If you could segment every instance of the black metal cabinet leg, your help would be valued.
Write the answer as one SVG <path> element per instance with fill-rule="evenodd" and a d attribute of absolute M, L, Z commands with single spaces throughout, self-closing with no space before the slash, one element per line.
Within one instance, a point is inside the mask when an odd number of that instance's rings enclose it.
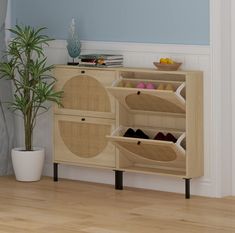
<path fill-rule="evenodd" d="M 121 171 L 115 170 L 115 189 L 118 190 L 123 190 L 123 171 Z"/>
<path fill-rule="evenodd" d="M 53 166 L 53 170 L 54 174 L 53 178 L 54 182 L 57 182 L 58 180 L 58 163 L 54 163 Z"/>
<path fill-rule="evenodd" d="M 190 178 L 186 178 L 185 181 L 185 197 L 186 199 L 190 199 Z"/>

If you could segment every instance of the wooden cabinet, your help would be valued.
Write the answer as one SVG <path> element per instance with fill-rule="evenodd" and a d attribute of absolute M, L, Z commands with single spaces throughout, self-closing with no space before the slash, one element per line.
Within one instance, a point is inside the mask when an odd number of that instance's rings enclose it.
<path fill-rule="evenodd" d="M 97 167 L 111 169 L 115 169 L 115 147 L 110 143 L 106 137 L 108 135 L 116 128 L 115 116 L 116 100 L 108 92 L 105 88 L 112 84 L 116 78 L 116 71 L 108 71 L 88 69 L 82 69 L 75 67 L 57 66 L 54 71 L 54 75 L 58 81 L 55 88 L 64 91 L 62 103 L 63 107 L 55 107 L 54 112 L 54 162 L 56 167 L 58 163 L 63 164 L 67 164 Z"/>
<path fill-rule="evenodd" d="M 199 71 L 190 72 L 178 71 L 158 71 L 154 69 L 136 69 L 126 68 L 106 69 L 57 66 L 55 70 L 55 76 L 58 81 L 56 88 L 64 91 L 63 108 L 55 108 L 55 176 L 57 180 L 57 164 L 62 163 L 83 165 L 108 168 L 115 170 L 115 186 L 118 190 L 123 188 L 123 172 L 133 172 L 171 176 L 185 179 L 186 189 L 186 198 L 190 197 L 190 179 L 204 175 L 203 174 L 203 74 Z M 125 137 L 128 129 L 135 131 L 140 130 L 148 135 L 148 139 L 139 137 L 134 135 Z M 174 136 L 173 141 L 168 138 L 160 139 L 155 136 L 159 134 Z"/>
<path fill-rule="evenodd" d="M 164 175 L 185 178 L 188 182 L 190 178 L 198 177 L 203 175 L 203 83 L 201 72 L 162 72 L 154 70 L 123 70 L 119 72 L 119 79 L 106 89 L 119 101 L 119 110 L 117 111 L 118 127 L 109 138 L 112 143 L 116 145 L 119 150 L 119 158 L 117 166 L 118 170 L 133 172 L 137 172 Z M 129 127 L 134 130 L 140 129 L 150 137 L 148 139 L 134 137 L 124 137 L 125 133 Z M 170 134 L 174 136 L 176 140 L 175 142 L 166 139 L 162 140 L 156 140 L 156 136 L 159 132 L 165 135 Z M 141 88 L 137 88 L 139 82 L 147 86 L 150 84 L 153 89 Z"/>

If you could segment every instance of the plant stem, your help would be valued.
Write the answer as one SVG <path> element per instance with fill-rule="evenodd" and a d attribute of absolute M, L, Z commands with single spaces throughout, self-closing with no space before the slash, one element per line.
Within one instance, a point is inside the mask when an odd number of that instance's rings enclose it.
<path fill-rule="evenodd" d="M 27 115 L 24 118 L 24 122 L 25 138 L 25 150 L 28 151 L 32 150 L 32 135 L 31 124 L 30 120 Z"/>

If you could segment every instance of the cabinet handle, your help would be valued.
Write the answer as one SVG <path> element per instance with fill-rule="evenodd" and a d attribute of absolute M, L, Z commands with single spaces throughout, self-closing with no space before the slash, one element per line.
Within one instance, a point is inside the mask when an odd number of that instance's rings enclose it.
<path fill-rule="evenodd" d="M 85 71 L 83 70 L 80 72 L 83 74 L 85 74 Z"/>
<path fill-rule="evenodd" d="M 141 141 L 139 141 L 138 140 L 137 145 L 140 145 L 141 143 Z"/>
<path fill-rule="evenodd" d="M 85 121 L 85 118 L 82 118 L 81 121 Z"/>

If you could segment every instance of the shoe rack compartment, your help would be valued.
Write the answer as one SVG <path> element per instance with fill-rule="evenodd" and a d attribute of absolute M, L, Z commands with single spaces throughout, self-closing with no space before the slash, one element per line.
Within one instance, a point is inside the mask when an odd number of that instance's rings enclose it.
<path fill-rule="evenodd" d="M 109 167 L 115 167 L 115 147 L 107 140 L 106 135 L 108 135 L 114 130 L 115 126 L 115 121 L 110 119 L 105 119 L 97 118 L 62 115 L 55 115 L 55 155 L 54 160 L 57 162 L 62 163 L 64 162 L 78 164 L 88 164 L 96 166 Z"/>
<path fill-rule="evenodd" d="M 115 118 L 115 99 L 109 94 L 105 88 L 106 86 L 110 86 L 115 79 L 115 72 L 109 71 L 101 71 L 94 70 L 84 69 L 55 69 L 55 75 L 58 80 L 55 89 L 64 91 L 63 101 L 62 102 L 63 107 L 55 107 L 55 113 L 62 114 L 78 115 L 82 115 L 100 117 Z"/>
<path fill-rule="evenodd" d="M 185 160 L 185 150 L 181 144 L 185 137 L 185 132 L 167 131 L 157 129 L 141 128 L 149 137 L 149 139 L 145 139 L 129 137 L 125 137 L 123 136 L 129 127 L 120 126 L 119 128 L 115 130 L 111 136 L 108 136 L 109 140 L 117 146 L 121 150 L 126 151 L 140 158 L 144 158 L 153 162 L 157 162 L 166 163 L 179 160 Z M 154 136 L 160 132 L 165 133 L 172 133 L 175 137 L 177 139 L 176 143 L 172 142 L 173 141 L 154 140 Z M 137 130 L 137 128 L 133 128 L 131 129 Z"/>
<path fill-rule="evenodd" d="M 110 93 L 118 100 L 119 104 L 117 116 L 119 128 L 108 138 L 118 149 L 118 156 L 117 169 L 124 171 L 156 174 L 180 177 L 185 179 L 203 176 L 203 84 L 201 72 L 163 72 L 137 69 L 132 71 L 121 71 L 119 74 L 119 79 L 114 81 L 111 87 L 107 88 Z M 169 141 L 153 140 L 154 136 L 159 132 L 157 129 L 148 128 L 151 124 L 156 126 L 161 127 L 161 122 L 164 122 L 165 128 L 159 130 L 165 133 L 169 130 L 177 139 L 176 143 Z M 130 137 L 122 137 L 128 128 L 121 125 L 128 125 L 141 129 L 150 136 L 150 139 L 142 139 Z M 153 89 L 146 89 L 147 84 L 151 83 L 149 87 Z M 144 82 L 144 85 L 137 85 Z M 181 124 L 184 120 L 184 125 Z M 168 117 L 167 121 L 164 120 Z"/>
<path fill-rule="evenodd" d="M 124 106 L 130 111 L 147 111 L 151 112 L 174 113 L 185 114 L 186 105 L 185 100 L 185 82 L 179 81 L 150 80 L 144 79 L 129 79 L 125 78 L 114 82 L 111 87 L 107 87 L 107 90 Z M 137 87 L 138 83 L 151 83 L 154 87 L 154 89 L 146 89 Z M 162 87 L 167 87 L 170 89 L 155 89 Z"/>

